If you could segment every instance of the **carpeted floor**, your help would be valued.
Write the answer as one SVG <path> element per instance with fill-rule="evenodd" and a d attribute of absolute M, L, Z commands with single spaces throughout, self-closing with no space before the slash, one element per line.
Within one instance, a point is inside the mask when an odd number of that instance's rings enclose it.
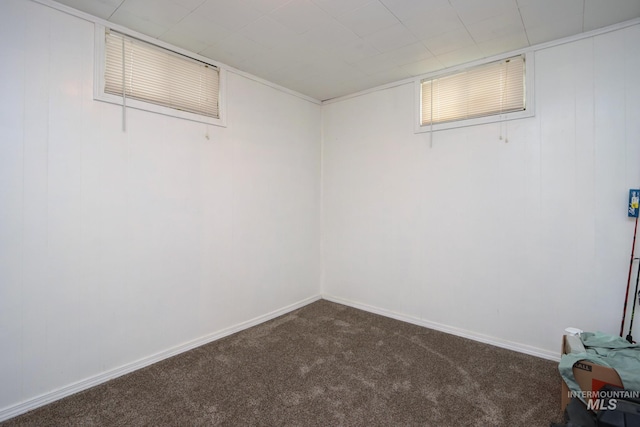
<path fill-rule="evenodd" d="M 0 426 L 78 426 L 198 425 L 327 426 L 419 425 L 426 426 L 549 426 L 550 421 L 560 421 L 560 379 L 556 363 L 450 335 L 321 300 L 286 315 L 239 333 L 179 355 L 7 421 Z"/>

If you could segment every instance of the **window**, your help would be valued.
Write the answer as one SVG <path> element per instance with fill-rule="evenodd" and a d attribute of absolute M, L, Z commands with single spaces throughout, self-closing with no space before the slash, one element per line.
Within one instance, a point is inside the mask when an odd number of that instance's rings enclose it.
<path fill-rule="evenodd" d="M 530 116 L 534 113 L 528 110 L 527 83 L 527 62 L 523 54 L 505 59 L 480 65 L 447 75 L 419 80 L 419 125 L 417 131 L 430 131 Z"/>
<path fill-rule="evenodd" d="M 220 97 L 221 72 L 218 67 L 183 55 L 109 29 L 97 30 L 97 43 L 100 60 L 96 69 L 96 99 L 131 107 L 207 123 L 223 125 L 221 118 Z"/>

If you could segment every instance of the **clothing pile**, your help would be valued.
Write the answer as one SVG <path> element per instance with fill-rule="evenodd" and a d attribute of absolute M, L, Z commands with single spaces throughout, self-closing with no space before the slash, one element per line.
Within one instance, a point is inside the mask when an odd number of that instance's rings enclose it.
<path fill-rule="evenodd" d="M 567 336 L 567 353 L 563 354 L 559 366 L 560 374 L 570 390 L 574 392 L 577 397 L 572 398 L 565 410 L 565 424 L 559 425 L 553 423 L 551 427 L 640 427 L 640 401 L 637 397 L 640 393 L 640 345 L 628 342 L 620 337 L 598 332 L 584 332 L 578 336 Z M 603 398 L 597 411 L 586 406 L 582 391 L 575 379 L 573 372 L 574 364 L 585 361 L 615 369 L 625 388 L 614 387 L 607 385 L 598 391 L 598 396 Z"/>

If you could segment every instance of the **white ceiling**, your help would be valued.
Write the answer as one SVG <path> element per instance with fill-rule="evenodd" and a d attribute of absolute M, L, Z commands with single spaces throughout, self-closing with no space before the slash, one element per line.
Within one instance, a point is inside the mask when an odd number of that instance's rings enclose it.
<path fill-rule="evenodd" d="M 329 99 L 391 82 L 572 35 L 640 17 L 640 0 L 58 0 L 58 2 L 226 64 L 319 100 Z"/>

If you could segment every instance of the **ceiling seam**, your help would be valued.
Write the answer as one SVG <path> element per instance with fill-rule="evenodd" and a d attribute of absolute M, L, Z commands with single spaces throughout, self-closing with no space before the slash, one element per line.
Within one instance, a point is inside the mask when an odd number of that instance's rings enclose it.
<path fill-rule="evenodd" d="M 417 39 L 420 44 L 421 45 L 431 54 L 434 59 L 435 57 L 434 53 L 423 43 L 423 42 L 411 29 L 407 27 L 403 21 L 390 9 L 386 5 L 383 0 L 378 0 L 381 5 L 393 16 L 394 16 L 403 27 Z"/>
<path fill-rule="evenodd" d="M 107 19 L 108 20 L 110 20 L 113 16 L 122 6 L 126 0 L 122 0 L 118 6 L 115 9 L 109 16 Z"/>
<path fill-rule="evenodd" d="M 527 40 L 527 45 L 531 47 L 531 43 L 527 32 L 527 28 L 524 22 L 521 11 L 520 6 L 517 0 L 516 0 L 516 4 L 518 11 L 519 16 L 521 21 L 525 36 Z"/>
<path fill-rule="evenodd" d="M 205 0 L 201 0 L 200 4 L 191 10 L 178 21 L 174 26 L 180 23 L 189 16 L 191 15 L 200 7 L 207 1 Z M 162 33 L 157 36 L 157 39 L 159 39 L 169 32 L 173 27 L 169 27 Z"/>
<path fill-rule="evenodd" d="M 458 19 L 462 24 L 462 25 L 469 36 L 472 40 L 473 40 L 474 44 L 479 51 L 481 51 L 477 44 L 477 42 L 468 29 L 464 21 L 460 16 L 456 7 L 452 4 L 451 0 L 448 0 L 448 2 L 451 7 L 454 11 Z"/>

